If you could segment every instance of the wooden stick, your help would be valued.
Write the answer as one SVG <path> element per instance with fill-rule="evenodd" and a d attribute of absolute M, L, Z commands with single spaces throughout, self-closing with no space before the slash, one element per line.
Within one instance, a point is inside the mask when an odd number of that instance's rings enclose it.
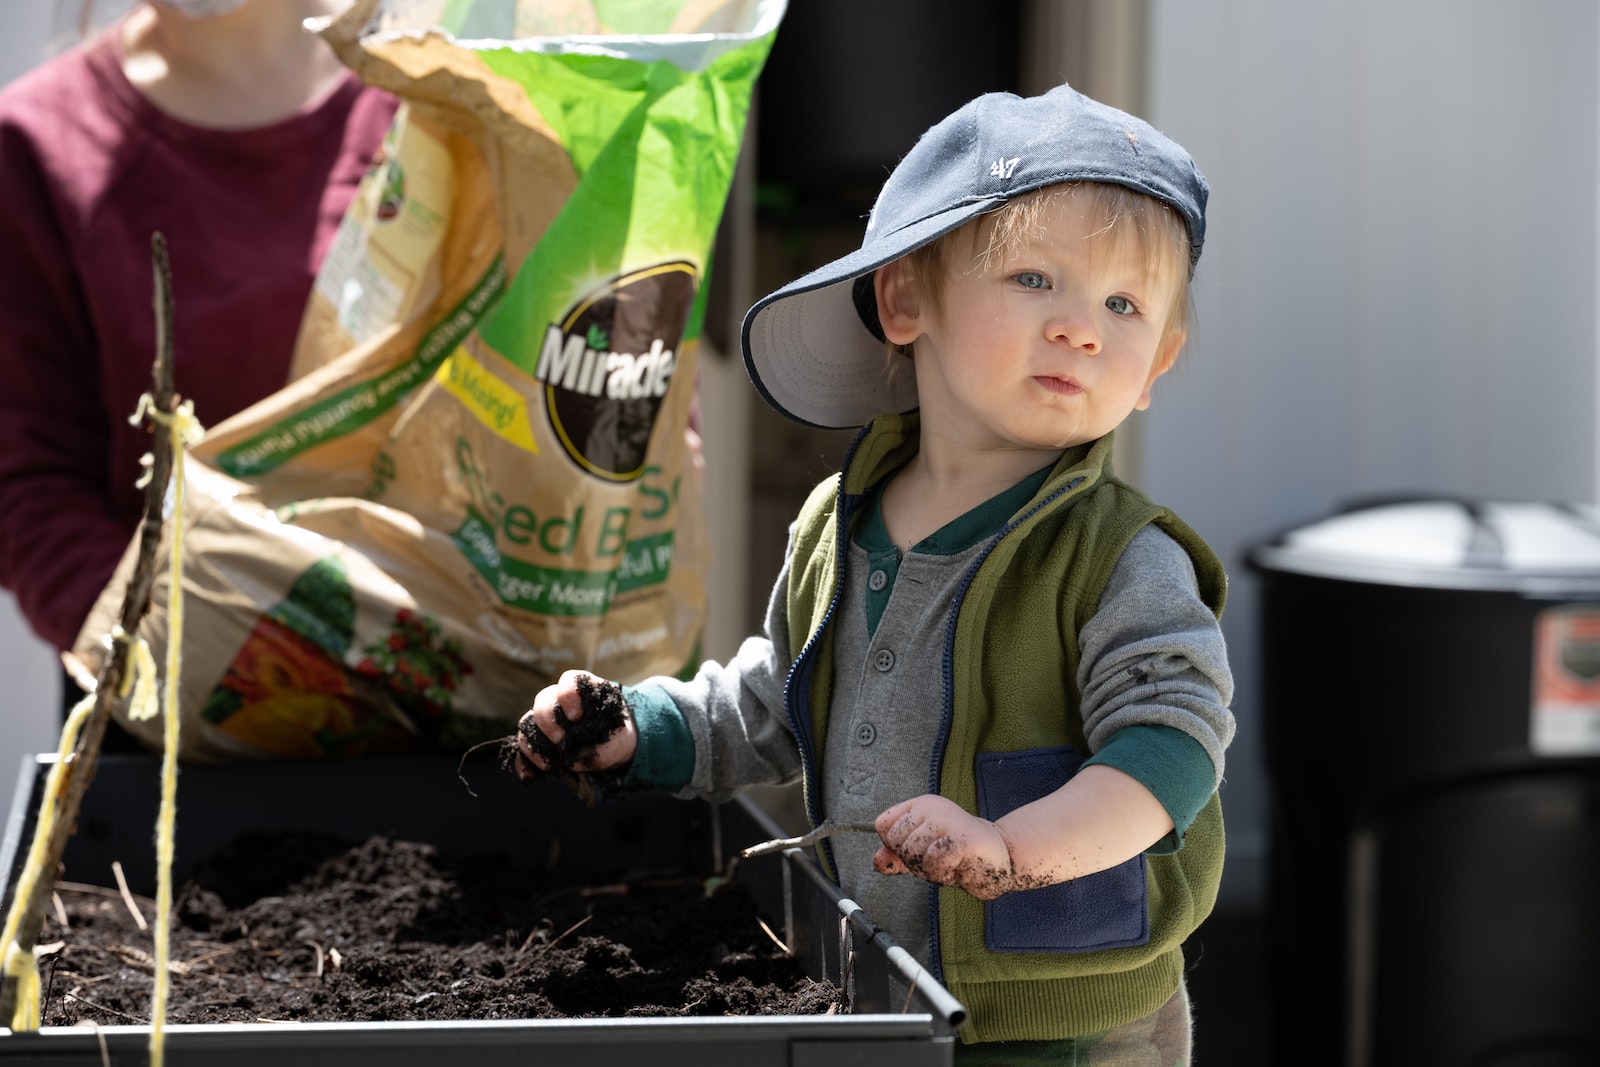
<path fill-rule="evenodd" d="M 113 861 L 111 865 L 121 898 L 140 931 L 148 930 L 148 925 L 133 897 L 123 872 L 120 861 Z"/>
<path fill-rule="evenodd" d="M 771 840 L 743 849 L 740 854 L 743 859 L 797 847 L 810 846 L 827 837 L 845 833 L 855 833 L 876 832 L 876 827 L 872 824 L 833 824 L 826 821 L 808 833 L 797 837 Z"/>
<path fill-rule="evenodd" d="M 24 902 L 15 940 L 20 949 L 30 953 L 36 944 L 68 837 L 72 834 L 83 797 L 93 777 L 111 709 L 130 668 L 128 642 L 113 641 L 111 651 L 99 674 L 92 709 L 70 757 L 58 796 L 51 798 L 58 810 L 48 841 L 44 865 L 30 898 Z M 170 434 L 153 423 L 152 460 L 134 569 L 123 599 L 119 622 L 122 633 L 135 636 L 148 609 L 157 569 L 156 562 L 163 535 L 163 510 L 173 463 Z M 170 414 L 174 409 L 171 272 L 164 237 L 157 231 L 151 238 L 156 336 L 152 397 L 156 410 Z M 0 982 L 0 1020 L 9 1020 L 15 1012 L 18 982 L 8 977 Z"/>

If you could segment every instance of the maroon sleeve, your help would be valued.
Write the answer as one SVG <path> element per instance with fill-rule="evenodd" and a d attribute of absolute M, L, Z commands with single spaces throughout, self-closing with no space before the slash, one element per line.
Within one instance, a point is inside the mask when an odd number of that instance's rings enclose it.
<path fill-rule="evenodd" d="M 128 542 L 129 530 L 109 513 L 104 487 L 108 428 L 101 399 L 95 343 L 58 208 L 30 133 L 0 110 L 0 272 L 0 583 L 12 590 L 25 617 L 39 635 L 61 649 L 69 645 Z"/>
<path fill-rule="evenodd" d="M 173 269 L 175 384 L 205 425 L 214 425 L 286 384 L 296 332 L 318 265 L 394 113 L 395 100 L 347 76 L 328 97 L 288 120 L 254 130 L 202 130 L 160 113 L 125 81 L 107 36 L 60 56 L 0 90 L 0 585 L 10 589 L 33 630 L 58 648 L 69 647 L 137 528 L 143 493 L 135 486 L 151 437 L 128 421 L 150 383 L 154 344 L 150 235 L 165 235 Z"/>

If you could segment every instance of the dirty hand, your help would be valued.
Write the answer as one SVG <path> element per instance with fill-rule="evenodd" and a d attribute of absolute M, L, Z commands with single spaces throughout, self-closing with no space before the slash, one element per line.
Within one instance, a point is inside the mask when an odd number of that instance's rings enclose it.
<path fill-rule="evenodd" d="M 604 737 L 591 737 L 595 723 L 584 724 L 585 700 L 579 685 L 593 693 L 601 692 L 614 685 L 584 670 L 567 670 L 556 682 L 540 691 L 529 710 L 520 719 L 517 732 L 518 756 L 515 769 L 520 780 L 532 781 L 555 769 L 547 753 L 560 745 L 567 770 L 586 772 L 604 771 L 626 766 L 633 758 L 637 745 L 637 733 L 631 713 L 617 695 L 621 719 Z M 543 751 L 538 750 L 528 732 L 530 725 L 550 743 Z M 572 740 L 584 738 L 585 742 L 575 748 L 568 739 L 569 732 L 574 735 Z"/>
<path fill-rule="evenodd" d="M 1015 888 L 1010 851 L 1005 837 L 994 823 L 971 814 L 947 798 L 929 794 L 904 801 L 882 812 L 874 822 L 883 843 L 872 860 L 875 870 L 884 874 L 914 874 L 936 884 L 958 887 L 976 898 L 989 901 Z"/>

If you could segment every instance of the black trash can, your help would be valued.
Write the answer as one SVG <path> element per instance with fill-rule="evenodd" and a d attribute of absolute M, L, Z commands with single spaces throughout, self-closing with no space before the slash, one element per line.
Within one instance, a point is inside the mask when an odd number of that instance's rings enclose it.
<path fill-rule="evenodd" d="M 1340 1067 L 1594 1067 L 1600 1063 L 1600 510 L 1584 505 L 1405 500 L 1362 505 L 1290 532 L 1249 554 L 1260 581 L 1261 701 L 1266 764 L 1273 800 L 1269 917 L 1275 1063 Z"/>

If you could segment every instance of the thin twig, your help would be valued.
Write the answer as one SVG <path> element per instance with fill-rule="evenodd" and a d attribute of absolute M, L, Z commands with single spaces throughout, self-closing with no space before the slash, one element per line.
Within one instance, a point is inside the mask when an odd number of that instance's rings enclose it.
<path fill-rule="evenodd" d="M 477 798 L 478 794 L 473 790 L 463 773 L 463 769 L 468 758 L 474 753 L 485 747 L 493 746 L 497 747 L 506 744 L 507 738 L 495 738 L 472 745 L 464 751 L 458 764 L 458 777 L 472 797 Z"/>
<path fill-rule="evenodd" d="M 49 977 L 40 1000 L 41 1005 L 50 1002 L 50 998 L 53 992 L 54 985 L 59 969 L 60 956 L 56 956 L 51 959 Z"/>
<path fill-rule="evenodd" d="M 519 973 L 569 935 L 590 921 L 594 917 L 588 914 L 555 938 L 541 946 L 522 963 L 517 966 L 511 973 Z M 523 947 L 527 947 L 526 942 Z"/>
<path fill-rule="evenodd" d="M 827 837 L 847 833 L 877 832 L 874 824 L 834 824 L 826 821 L 808 833 L 798 837 L 775 839 L 743 849 L 740 854 L 743 859 L 793 848 L 810 846 Z"/>
<path fill-rule="evenodd" d="M 74 831 L 83 796 L 93 778 L 113 702 L 117 699 L 130 666 L 128 641 L 116 640 L 100 670 L 95 687 L 92 708 L 66 766 L 59 795 L 50 800 L 58 806 L 34 889 L 26 901 L 13 901 L 13 906 L 22 905 L 14 942 L 23 953 L 33 951 L 68 837 Z M 122 634 L 136 635 L 149 606 L 164 525 L 164 503 L 173 465 L 170 433 L 153 434 L 150 469 L 134 567 L 123 598 L 118 621 Z M 155 410 L 169 414 L 174 408 L 172 333 L 173 309 L 170 268 L 164 236 L 157 231 L 151 238 L 156 344 L 151 396 Z M 17 1002 L 18 980 L 7 975 L 0 982 L 0 1018 L 12 1019 Z"/>
<path fill-rule="evenodd" d="M 70 893 L 101 896 L 106 897 L 120 897 L 124 895 L 118 890 L 110 887 L 80 882 L 63 880 L 55 883 L 55 889 L 57 893 Z M 149 897 L 133 894 L 134 900 L 153 907 L 155 902 Z"/>
<path fill-rule="evenodd" d="M 154 956 L 137 947 L 122 945 L 112 946 L 110 951 L 125 964 L 146 973 L 157 974 L 157 962 Z M 181 961 L 168 959 L 166 969 L 166 973 L 187 976 L 191 970 L 190 965 Z"/>
<path fill-rule="evenodd" d="M 533 927 L 518 949 L 517 954 L 521 956 L 532 945 L 536 936 L 543 930 L 547 931 L 553 927 L 548 919 L 543 919 L 540 924 Z"/>
<path fill-rule="evenodd" d="M 187 965 L 192 968 L 198 968 L 208 963 L 212 960 L 231 954 L 234 950 L 231 946 L 220 946 L 187 961 Z"/>
<path fill-rule="evenodd" d="M 625 896 L 629 894 L 630 888 L 626 882 L 620 882 L 603 885 L 585 886 L 578 890 L 580 896 L 587 898 L 592 898 L 604 896 Z"/>
<path fill-rule="evenodd" d="M 64 973 L 69 977 L 80 979 L 77 988 L 93 985 L 112 980 L 117 975 L 106 973 L 89 975 L 67 969 Z M 90 947 L 83 945 L 74 946 L 75 953 L 83 951 Z M 93 949 L 104 955 L 112 955 L 107 950 Z"/>
<path fill-rule="evenodd" d="M 75 990 L 64 994 L 65 998 L 74 1000 L 92 1009 L 116 1016 L 135 1024 L 147 1024 L 149 1019 L 142 1019 L 87 999 L 81 996 Z"/>
<path fill-rule="evenodd" d="M 757 916 L 757 922 L 760 927 L 766 934 L 783 952 L 786 957 L 793 955 L 793 951 L 770 927 L 766 922 Z"/>
<path fill-rule="evenodd" d="M 148 930 L 148 924 L 134 900 L 124 875 L 120 861 L 113 860 L 111 865 L 113 873 L 121 898 L 141 932 Z"/>

